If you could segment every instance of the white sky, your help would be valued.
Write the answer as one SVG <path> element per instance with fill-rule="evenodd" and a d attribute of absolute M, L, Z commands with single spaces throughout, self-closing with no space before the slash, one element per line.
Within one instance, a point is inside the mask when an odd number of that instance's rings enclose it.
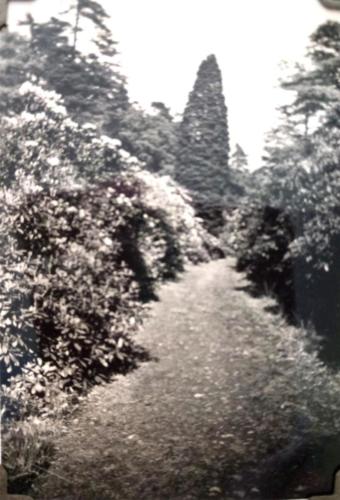
<path fill-rule="evenodd" d="M 329 19 L 340 20 L 340 13 L 327 10 L 317 0 L 133 0 L 100 0 L 103 6 L 111 16 L 110 24 L 114 37 L 120 43 L 122 73 L 127 76 L 130 97 L 147 108 L 152 101 L 163 101 L 176 113 L 182 112 L 195 79 L 199 64 L 209 53 L 215 53 L 222 71 L 226 101 L 229 112 L 229 124 L 232 142 L 239 142 L 249 156 L 251 169 L 259 167 L 265 133 L 275 122 L 275 108 L 286 98 L 277 86 L 281 60 L 293 63 L 302 59 L 305 52 L 309 36 L 319 24 Z M 9 10 L 9 28 L 13 31 L 18 29 L 18 21 L 24 18 L 27 12 L 31 12 L 36 20 L 45 20 L 72 5 L 72 0 L 11 0 Z"/>

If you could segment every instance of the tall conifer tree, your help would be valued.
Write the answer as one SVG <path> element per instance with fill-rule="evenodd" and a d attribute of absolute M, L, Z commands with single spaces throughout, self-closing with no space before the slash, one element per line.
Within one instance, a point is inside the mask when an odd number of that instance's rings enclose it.
<path fill-rule="evenodd" d="M 176 178 L 192 192 L 195 200 L 199 205 L 204 207 L 220 205 L 228 188 L 229 170 L 228 164 L 229 156 L 229 138 L 227 118 L 227 110 L 223 93 L 221 73 L 215 55 L 210 55 L 200 65 L 195 83 L 184 112 L 182 121 L 179 128 L 178 157 L 176 172 Z"/>

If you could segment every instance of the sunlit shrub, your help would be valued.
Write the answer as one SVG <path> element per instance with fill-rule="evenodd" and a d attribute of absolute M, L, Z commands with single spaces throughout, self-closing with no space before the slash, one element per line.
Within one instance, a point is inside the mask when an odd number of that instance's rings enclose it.
<path fill-rule="evenodd" d="M 126 368 L 133 362 L 133 350 L 129 338 L 139 321 L 140 308 L 138 304 L 139 290 L 132 271 L 124 261 L 124 237 L 128 232 L 130 220 L 135 216 L 133 205 L 134 190 L 130 185 L 117 178 L 108 187 L 84 191 L 44 192 L 23 197 L 21 206 L 6 206 L 7 216 L 3 221 L 3 237 L 6 244 L 1 269 L 13 268 L 12 275 L 3 275 L 3 287 L 14 286 L 17 294 L 11 293 L 9 306 L 2 325 L 4 354 L 2 361 L 6 366 L 4 372 L 15 371 L 15 366 L 30 355 L 37 353 L 45 362 L 49 361 L 58 368 L 58 375 L 63 385 L 81 386 L 86 379 L 94 379 L 114 366 L 118 370 Z M 16 279 L 13 285 L 13 273 Z"/>
<path fill-rule="evenodd" d="M 218 240 L 210 234 L 203 228 L 202 221 L 195 216 L 195 211 L 192 205 L 192 200 L 187 190 L 179 186 L 171 177 L 154 175 L 147 171 L 139 169 L 134 169 L 136 177 L 142 182 L 144 187 L 143 192 L 143 203 L 148 207 L 155 209 L 162 210 L 166 221 L 176 236 L 180 250 L 185 262 L 197 262 L 207 261 L 219 246 Z"/>
<path fill-rule="evenodd" d="M 78 181 L 86 179 L 92 182 L 96 182 L 100 179 L 109 179 L 116 173 L 124 169 L 130 164 L 134 164 L 136 160 L 122 149 L 120 141 L 104 136 L 99 136 L 96 126 L 90 123 L 81 126 L 70 119 L 60 97 L 54 92 L 45 90 L 39 86 L 30 82 L 25 82 L 20 88 L 18 93 L 13 93 L 13 103 L 9 108 L 7 116 L 2 116 L 0 120 L 2 132 L 0 140 L 0 185 L 10 186 L 20 176 L 29 174 L 42 187 L 60 183 L 72 171 Z"/>

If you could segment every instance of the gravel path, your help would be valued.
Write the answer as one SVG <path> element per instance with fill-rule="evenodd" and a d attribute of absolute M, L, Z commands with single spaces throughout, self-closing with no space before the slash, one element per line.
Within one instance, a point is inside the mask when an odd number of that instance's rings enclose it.
<path fill-rule="evenodd" d="M 301 388 L 305 383 L 303 378 L 287 385 L 286 375 L 297 378 L 296 360 L 290 355 L 302 346 L 294 336 L 296 331 L 266 310 L 271 300 L 253 298 L 242 289 L 246 282 L 232 268 L 233 260 L 215 261 L 188 269 L 177 282 L 169 282 L 161 287 L 158 302 L 153 303 L 147 320 L 137 339 L 157 359 L 143 365 L 129 375 L 116 377 L 113 382 L 94 389 L 64 436 L 59 437 L 57 457 L 40 492 L 39 499 L 88 500 L 100 499 L 135 500 L 165 500 L 264 498 L 258 464 L 265 466 L 267 471 L 276 470 L 279 462 L 290 459 L 306 442 L 298 435 L 290 437 L 293 427 L 309 428 L 312 424 L 301 411 L 296 410 L 297 399 L 305 408 L 308 403 L 307 388 Z M 316 360 L 301 351 L 299 364 L 306 373 Z"/>

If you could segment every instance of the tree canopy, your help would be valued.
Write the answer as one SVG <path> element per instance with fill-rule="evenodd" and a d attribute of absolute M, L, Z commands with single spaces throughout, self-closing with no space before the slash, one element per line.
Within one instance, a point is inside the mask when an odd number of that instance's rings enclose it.
<path fill-rule="evenodd" d="M 6 35 L 1 43 L 2 63 L 6 68 L 0 79 L 3 91 L 7 89 L 7 96 L 13 89 L 13 83 L 18 87 L 27 80 L 36 82 L 48 89 L 53 90 L 62 96 L 67 110 L 71 117 L 79 123 L 93 123 L 102 131 L 112 136 L 117 133 L 121 115 L 129 108 L 129 102 L 125 79 L 120 71 L 117 59 L 118 54 L 117 45 L 106 25 L 107 15 L 101 5 L 93 0 L 78 0 L 69 11 L 40 24 L 29 15 L 26 22 L 30 30 L 29 42 L 15 35 Z M 79 39 L 79 35 L 83 29 L 89 29 L 88 23 L 92 23 L 94 29 L 93 50 L 83 51 Z M 6 113 L 5 98 L 2 103 L 2 107 Z M 87 23 L 82 28 L 82 21 Z"/>

